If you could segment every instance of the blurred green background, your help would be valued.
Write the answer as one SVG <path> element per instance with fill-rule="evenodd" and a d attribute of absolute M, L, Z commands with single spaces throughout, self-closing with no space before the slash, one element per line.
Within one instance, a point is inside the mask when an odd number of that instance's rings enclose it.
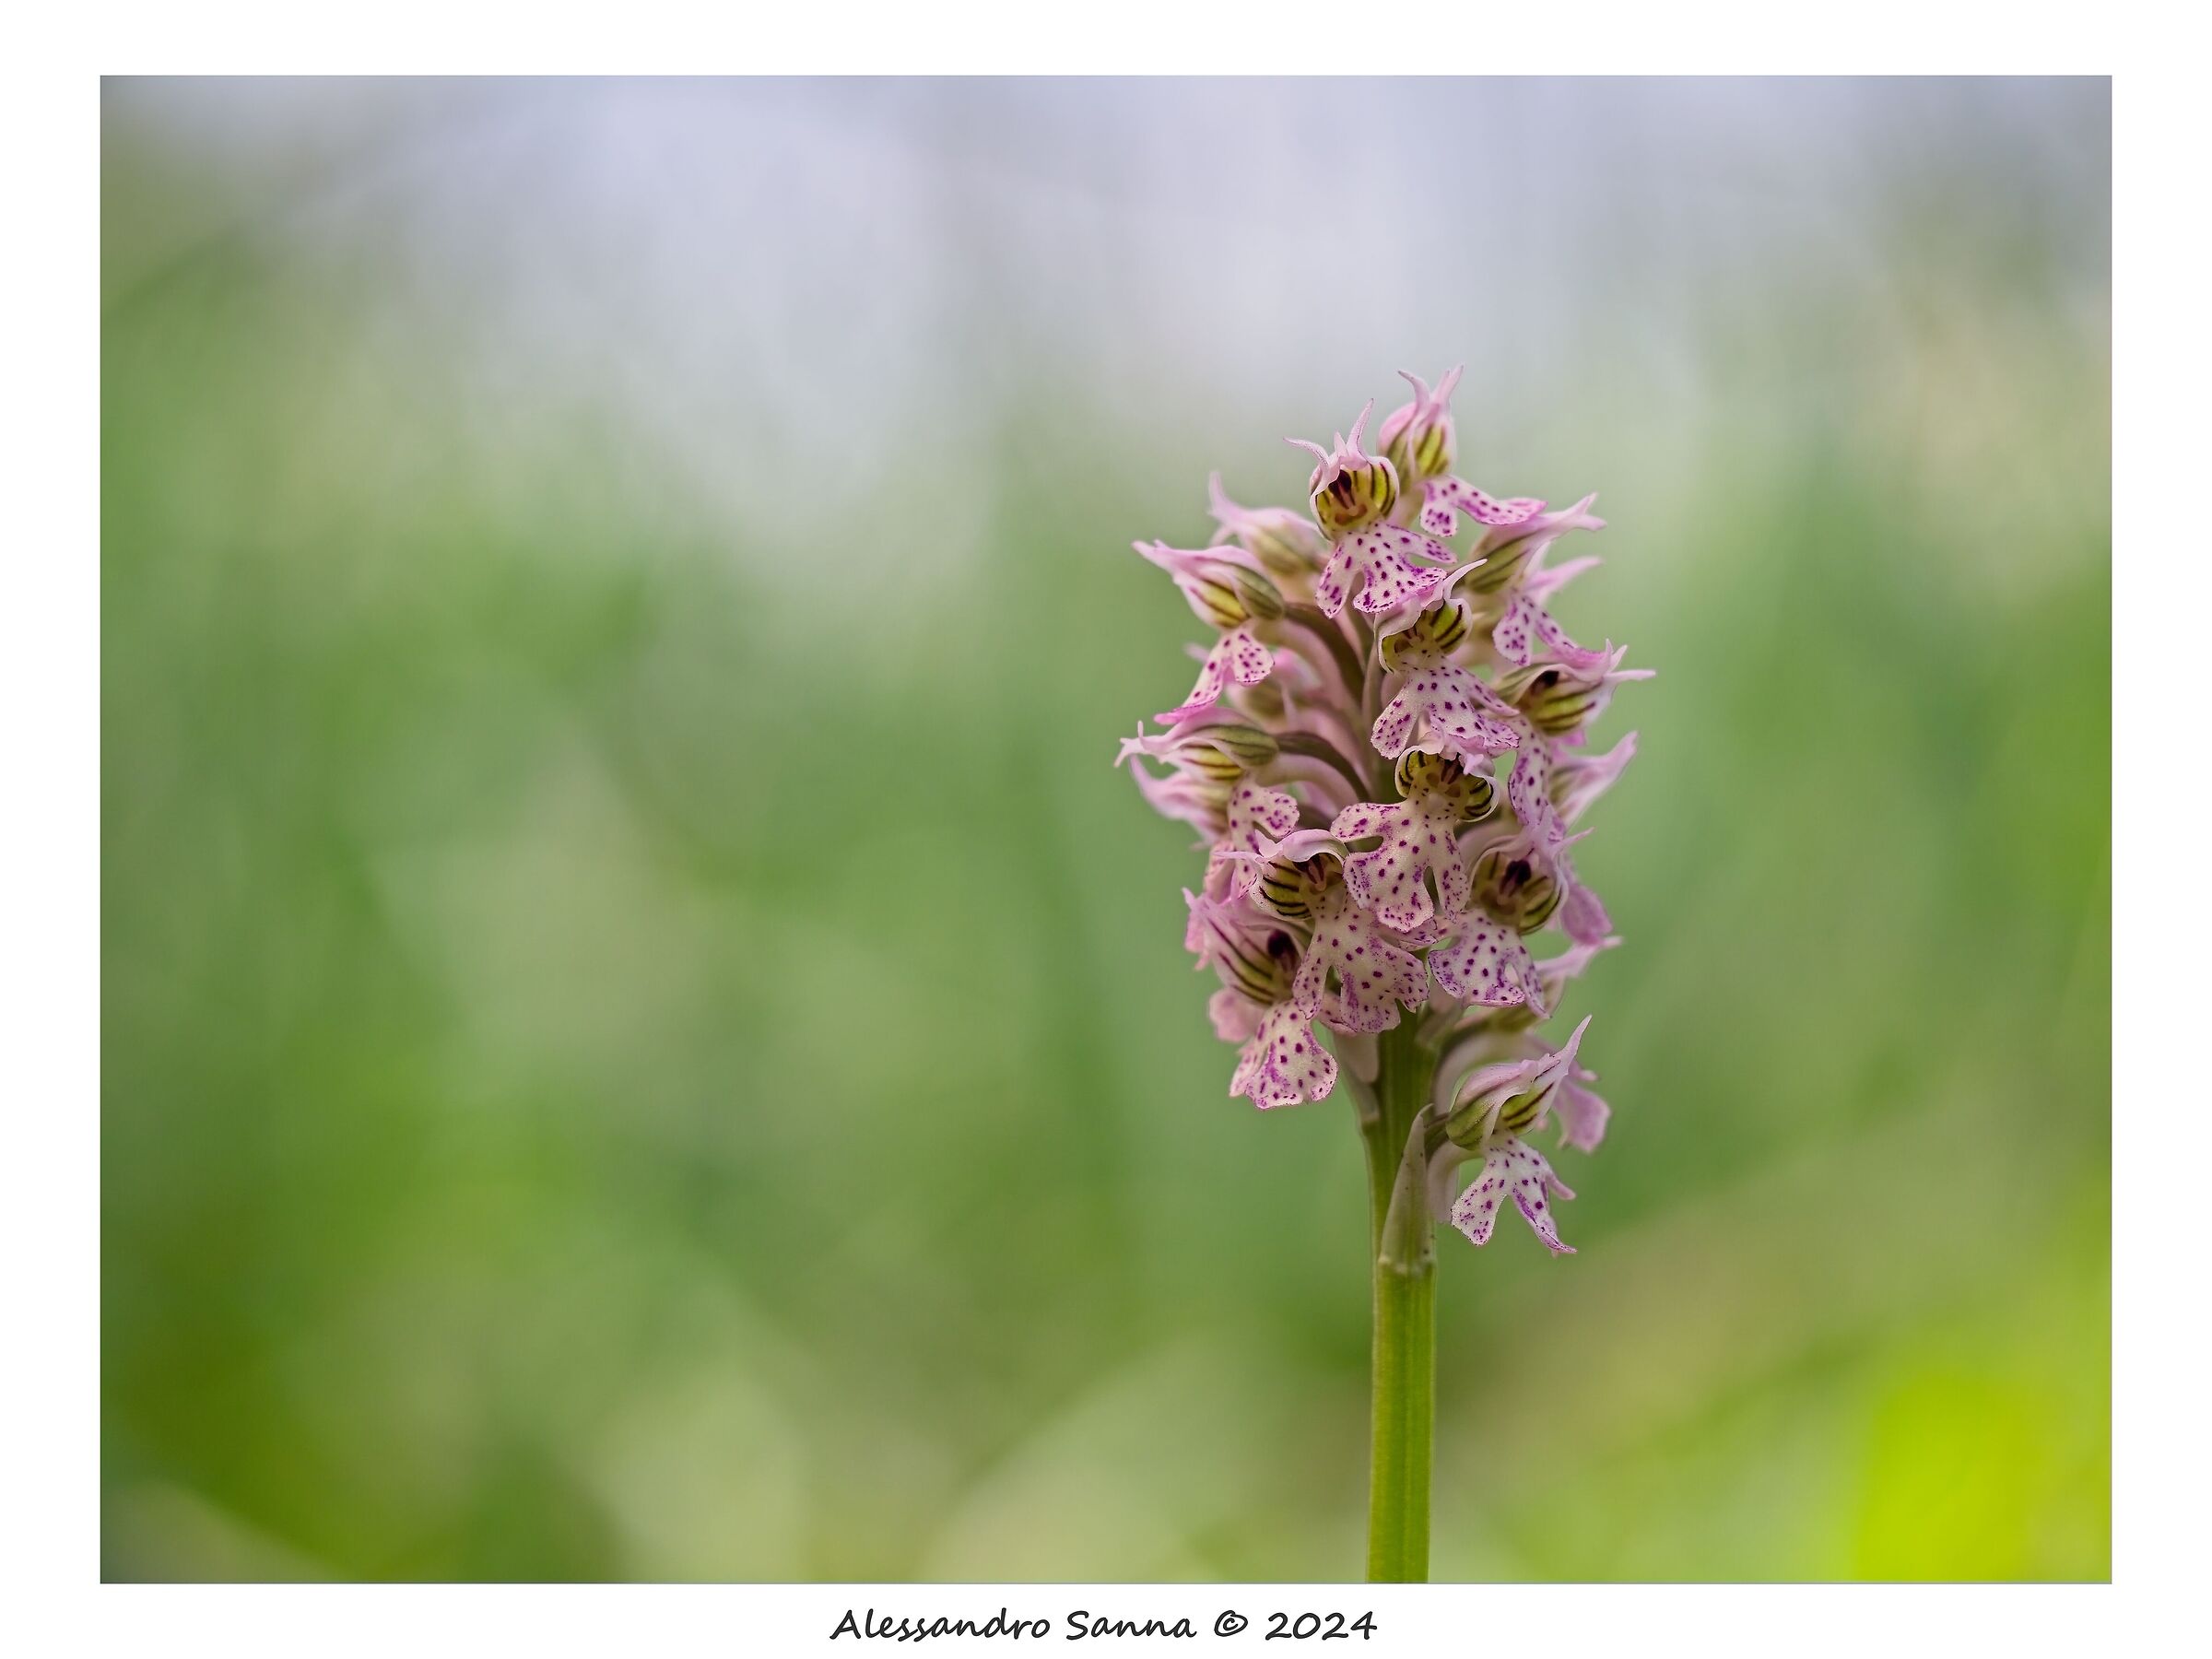
<path fill-rule="evenodd" d="M 1110 765 L 1115 741 L 1187 685 L 1191 617 L 1130 539 L 1202 540 L 1207 470 L 1244 500 L 1294 500 L 1304 464 L 1285 446 L 1461 359 L 1464 469 L 1487 488 L 1565 499 L 1599 488 L 1606 565 L 1565 597 L 1564 620 L 1662 670 L 1606 718 L 1642 744 L 1580 860 L 1626 935 L 1570 1001 L 1617 1116 L 1598 1156 L 1569 1159 L 1571 1259 L 1511 1229 L 1482 1253 L 1442 1241 L 1435 1573 L 1441 1578 L 2100 1578 L 2109 1574 L 2109 95 L 2106 82 L 108 83 L 103 99 L 103 1520 L 109 1578 L 1335 1579 L 1362 1560 L 1367 1316 L 1360 1155 L 1344 1100 L 1262 1116 L 1236 1101 L 1179 938 L 1196 858 Z"/>

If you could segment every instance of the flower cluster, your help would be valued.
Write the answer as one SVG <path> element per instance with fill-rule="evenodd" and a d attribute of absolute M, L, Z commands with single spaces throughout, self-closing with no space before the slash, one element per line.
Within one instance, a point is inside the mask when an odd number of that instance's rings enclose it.
<path fill-rule="evenodd" d="M 1209 1010 L 1218 1035 L 1239 1049 L 1230 1091 L 1265 1109 L 1327 1098 L 1345 1066 L 1357 1083 L 1375 1078 L 1378 1035 L 1408 1020 L 1435 1065 L 1434 1099 L 1412 1128 L 1428 1160 L 1430 1204 L 1479 1246 L 1509 1198 L 1548 1248 L 1564 1253 L 1549 1201 L 1571 1196 L 1532 1138 L 1548 1122 L 1564 1146 L 1594 1149 L 1609 1112 L 1577 1059 L 1587 1019 L 1558 1048 L 1536 1035 L 1571 980 L 1615 940 L 1606 907 L 1574 871 L 1579 820 L 1634 755 L 1634 733 L 1596 753 L 1586 734 L 1619 683 L 1650 674 L 1622 666 L 1626 649 L 1578 645 L 1547 606 L 1594 559 L 1549 562 L 1554 544 L 1571 532 L 1602 529 L 1588 497 L 1559 512 L 1533 498 L 1496 498 L 1454 474 L 1453 371 L 1433 390 L 1411 374 L 1412 399 L 1387 417 L 1367 453 L 1369 407 L 1329 448 L 1292 439 L 1313 454 L 1309 511 L 1239 506 L 1212 480 L 1215 535 L 1201 549 L 1138 543 L 1137 552 L 1167 572 L 1210 633 L 1190 693 L 1121 747 L 1147 801 L 1198 831 L 1208 858 L 1201 888 L 1188 892 L 1187 948 L 1219 979 Z M 1556 926 L 1566 948 L 1539 959 L 1530 943 Z M 1456 1197 L 1457 1171 L 1478 1166 Z"/>

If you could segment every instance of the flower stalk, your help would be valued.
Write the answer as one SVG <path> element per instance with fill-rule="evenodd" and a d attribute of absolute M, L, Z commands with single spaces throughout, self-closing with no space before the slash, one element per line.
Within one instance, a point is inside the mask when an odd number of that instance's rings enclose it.
<path fill-rule="evenodd" d="M 1454 475 L 1453 371 L 1434 390 L 1409 375 L 1415 397 L 1382 422 L 1377 455 L 1363 449 L 1367 411 L 1327 449 L 1313 443 L 1307 511 L 1239 506 L 1212 480 L 1216 535 L 1204 549 L 1138 542 L 1212 631 L 1191 692 L 1121 748 L 1147 803 L 1199 831 L 1206 875 L 1186 899 L 1186 947 L 1219 983 L 1207 1007 L 1218 1036 L 1239 1048 L 1230 1090 L 1263 1110 L 1326 1099 L 1347 1073 L 1367 1158 L 1373 1312 L 1370 1578 L 1403 1582 L 1427 1577 L 1435 1396 L 1433 1225 L 1444 1219 L 1479 1247 L 1510 1202 L 1549 1251 L 1567 1256 L 1551 1205 L 1571 1195 L 1531 1137 L 1556 1125 L 1560 1146 L 1594 1151 L 1610 1113 L 1578 1059 L 1587 1018 L 1557 1048 L 1535 1034 L 1595 957 L 1616 944 L 1607 910 L 1574 870 L 1572 828 L 1634 756 L 1634 733 L 1598 755 L 1587 736 L 1618 685 L 1649 676 L 1622 666 L 1626 650 L 1579 646 L 1549 612 L 1551 596 L 1596 559 L 1546 563 L 1560 536 L 1603 528 L 1587 498 L 1559 512 L 1530 498 L 1498 499 Z M 1539 959 L 1528 942 L 1557 929 L 1568 947 Z M 1465 519 L 1476 526 L 1465 548 L 1452 546 Z"/>
<path fill-rule="evenodd" d="M 1405 1022 L 1380 1043 L 1373 1110 L 1363 1114 L 1361 1128 L 1369 1174 L 1373 1316 L 1371 1365 L 1371 1463 L 1368 1579 L 1376 1583 L 1425 1583 L 1428 1573 L 1434 1403 L 1434 1312 L 1436 1263 L 1422 1173 L 1427 1160 L 1418 1136 L 1437 1065 L 1436 1052 L 1418 1043 L 1412 1022 Z"/>

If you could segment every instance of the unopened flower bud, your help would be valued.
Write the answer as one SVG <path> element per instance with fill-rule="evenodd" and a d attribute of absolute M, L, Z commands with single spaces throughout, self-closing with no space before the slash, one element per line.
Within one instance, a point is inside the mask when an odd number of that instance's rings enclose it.
<path fill-rule="evenodd" d="M 1595 497 L 1592 493 L 1563 511 L 1535 513 L 1516 523 L 1490 527 L 1476 548 L 1488 562 L 1466 582 L 1470 589 L 1485 593 L 1498 592 L 1517 578 L 1531 559 L 1569 531 L 1603 529 L 1606 521 L 1588 511 Z"/>
<path fill-rule="evenodd" d="M 1610 700 L 1613 686 L 1624 680 L 1650 677 L 1651 670 L 1622 670 L 1618 665 L 1625 658 L 1626 646 L 1609 653 L 1578 653 L 1575 661 L 1541 659 L 1500 674 L 1494 688 L 1500 696 L 1515 706 L 1536 729 L 1547 735 L 1558 735 L 1577 729 L 1601 712 Z"/>
<path fill-rule="evenodd" d="M 1300 953 L 1296 941 L 1287 931 L 1276 930 L 1268 935 L 1265 944 L 1265 971 L 1255 976 L 1260 1001 L 1280 1002 L 1288 996 L 1300 964 Z"/>
<path fill-rule="evenodd" d="M 1281 744 L 1273 735 L 1254 726 L 1208 716 L 1214 712 L 1208 712 L 1155 736 L 1139 735 L 1123 741 L 1116 764 L 1142 756 L 1175 766 L 1178 771 L 1224 786 L 1234 782 L 1246 772 L 1256 771 L 1271 764 L 1281 753 Z"/>
<path fill-rule="evenodd" d="M 1422 611 L 1408 627 L 1382 637 L 1379 647 L 1384 667 L 1393 673 L 1441 665 L 1471 633 L 1473 625 L 1465 605 L 1449 600 Z"/>
<path fill-rule="evenodd" d="M 1252 726 L 1219 724 L 1182 727 L 1146 752 L 1226 788 L 1249 772 L 1255 771 L 1272 762 L 1280 752 L 1278 742 L 1268 734 Z"/>
<path fill-rule="evenodd" d="M 1251 618 L 1234 584 L 1208 574 L 1183 576 L 1178 583 L 1197 616 L 1211 626 L 1224 629 L 1239 628 Z"/>
<path fill-rule="evenodd" d="M 1572 1075 L 1579 1044 L 1590 1021 L 1586 1016 L 1562 1049 L 1534 1059 L 1479 1067 L 1458 1086 L 1443 1125 L 1445 1136 L 1466 1151 L 1480 1152 L 1497 1137 L 1524 1135 L 1540 1120 Z"/>
<path fill-rule="evenodd" d="M 1257 771 L 1274 761 L 1280 754 L 1280 744 L 1273 735 L 1253 726 L 1230 722 L 1190 729 L 1185 739 L 1189 745 L 1188 763 L 1210 776 L 1234 777 L 1239 771 Z"/>
<path fill-rule="evenodd" d="M 1261 621 L 1280 619 L 1286 614 L 1286 606 L 1280 591 L 1272 581 L 1259 571 L 1241 567 L 1232 567 L 1234 590 L 1247 615 Z"/>
<path fill-rule="evenodd" d="M 1296 939 L 1265 917 L 1239 905 L 1226 904 L 1185 891 L 1185 900 L 1191 912 L 1184 946 L 1197 956 L 1199 967 L 1214 967 L 1225 986 L 1264 1006 L 1270 1006 L 1288 997 L 1300 962 Z"/>
<path fill-rule="evenodd" d="M 1454 459 L 1455 433 L 1449 401 L 1463 371 L 1456 367 L 1442 377 L 1433 393 L 1418 376 L 1400 371 L 1415 391 L 1413 401 L 1396 409 L 1385 420 L 1378 435 L 1385 454 L 1394 465 L 1405 488 L 1450 473 Z"/>
<path fill-rule="evenodd" d="M 1271 678 L 1245 688 L 1242 692 L 1243 707 L 1255 718 L 1275 721 L 1286 718 L 1288 704 L 1280 687 Z"/>
<path fill-rule="evenodd" d="M 1337 540 L 1386 519 L 1396 505 L 1400 485 L 1395 469 L 1387 459 L 1368 455 L 1361 450 L 1362 429 L 1372 406 L 1371 399 L 1355 422 L 1349 439 L 1337 433 L 1331 450 L 1300 439 L 1288 441 L 1313 453 L 1318 463 L 1308 482 L 1313 515 L 1325 534 Z"/>
<path fill-rule="evenodd" d="M 1284 920 L 1303 924 L 1312 924 L 1327 886 L 1327 871 L 1319 859 L 1298 862 L 1278 858 L 1266 866 L 1254 889 L 1254 898 L 1266 910 Z"/>
<path fill-rule="evenodd" d="M 1500 696 L 1518 709 L 1542 733 L 1554 736 L 1575 729 L 1594 709 L 1602 683 L 1602 675 L 1592 675 L 1556 662 L 1541 661 L 1500 675 L 1496 688 Z"/>
<path fill-rule="evenodd" d="M 1430 803 L 1447 805 L 1452 815 L 1464 824 L 1477 821 L 1494 810 L 1496 791 L 1493 778 L 1486 773 L 1469 770 L 1449 755 L 1416 748 L 1406 750 L 1398 759 L 1394 775 L 1401 795 L 1409 801 L 1424 796 Z"/>
<path fill-rule="evenodd" d="M 1253 619 L 1275 620 L 1285 615 L 1284 600 L 1275 582 L 1234 549 L 1201 552 L 1177 549 L 1160 542 L 1132 544 L 1140 554 L 1169 571 L 1195 615 L 1208 625 L 1223 630 L 1237 629 Z"/>
<path fill-rule="evenodd" d="M 1489 847 L 1477 857 L 1471 875 L 1472 901 L 1495 919 L 1526 935 L 1542 927 L 1567 896 L 1552 862 L 1534 851 L 1525 836 L 1517 836 Z"/>
<path fill-rule="evenodd" d="M 1253 554 L 1268 572 L 1282 578 L 1308 576 L 1321 565 L 1328 547 L 1311 522 L 1290 508 L 1244 508 L 1225 496 L 1218 472 L 1209 480 L 1210 511 L 1220 527 L 1214 540 L 1232 539 Z"/>
<path fill-rule="evenodd" d="M 1522 538 L 1509 542 L 1494 549 L 1486 550 L 1482 565 L 1465 579 L 1465 585 L 1469 592 L 1488 594 L 1496 594 L 1508 587 L 1520 574 L 1539 544 L 1532 539 Z"/>

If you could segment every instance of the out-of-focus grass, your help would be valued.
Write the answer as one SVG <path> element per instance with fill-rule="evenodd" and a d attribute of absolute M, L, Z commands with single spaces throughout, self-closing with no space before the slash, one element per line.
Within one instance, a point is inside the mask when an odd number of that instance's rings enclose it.
<path fill-rule="evenodd" d="M 1140 432 L 1077 391 L 1007 393 L 969 481 L 979 516 L 959 561 L 878 582 L 901 477 L 865 502 L 824 499 L 814 537 L 741 530 L 585 410 L 487 426 L 440 338 L 394 337 L 361 282 L 261 236 L 214 235 L 133 271 L 108 294 L 103 360 L 103 1353 L 106 1570 L 111 1577 L 1331 1578 L 1357 1564 L 1363 1502 L 1365 1319 L 1357 1142 L 1337 1103 L 1261 1118 L 1235 1104 L 1178 941 L 1192 855 L 1107 765 L 1113 738 L 1186 684 L 1187 614 L 1123 542 L 1194 536 L 1206 466 L 1295 488 L 1272 432 Z M 1709 394 L 1660 433 L 1595 384 L 1572 427 L 1467 412 L 1488 481 L 1559 497 L 1611 481 L 1606 569 L 1566 596 L 1566 621 L 1662 668 L 1608 719 L 1644 747 L 1582 860 L 1629 939 L 1574 996 L 1617 1117 L 1601 1156 L 1572 1167 L 1571 1261 L 1518 1237 L 1444 1253 L 1436 1569 L 1440 1577 L 2102 1577 L 2108 1571 L 2108 590 L 2103 314 L 2073 311 L 2031 259 L 1978 245 L 1905 207 L 1880 249 L 1896 303 L 1873 317 L 1821 294 L 1702 339 Z M 159 168 L 111 157 L 112 217 Z"/>

